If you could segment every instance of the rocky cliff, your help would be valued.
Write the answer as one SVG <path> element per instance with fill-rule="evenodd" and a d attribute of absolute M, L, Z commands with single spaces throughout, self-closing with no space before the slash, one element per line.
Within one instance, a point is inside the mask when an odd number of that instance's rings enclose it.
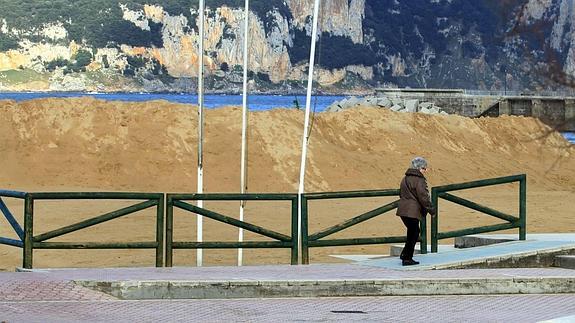
<path fill-rule="evenodd" d="M 488 0 L 430 0 L 424 1 L 326 0 L 321 2 L 316 81 L 324 91 L 340 92 L 389 85 L 417 87 L 449 87 L 500 90 L 504 84 L 515 90 L 534 90 L 548 87 L 575 74 L 575 46 L 573 40 L 573 4 L 571 0 L 496 1 Z M 0 0 L 4 10 L 0 17 L 0 89 L 19 90 L 31 89 L 52 90 L 131 90 L 174 91 L 193 90 L 198 69 L 198 9 L 185 1 L 137 0 L 116 1 L 110 0 L 94 1 L 80 0 L 73 4 L 62 0 L 52 1 L 36 0 L 18 4 L 8 0 Z M 252 0 L 249 21 L 249 64 L 251 89 L 263 91 L 299 91 L 304 88 L 310 47 L 313 0 L 260 1 Z M 204 45 L 208 91 L 240 91 L 243 54 L 243 0 L 207 0 Z"/>

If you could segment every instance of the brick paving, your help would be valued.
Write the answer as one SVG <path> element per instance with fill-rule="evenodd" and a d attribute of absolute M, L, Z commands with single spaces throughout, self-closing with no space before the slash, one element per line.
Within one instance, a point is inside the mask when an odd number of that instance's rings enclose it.
<path fill-rule="evenodd" d="M 71 281 L 32 280 L 0 280 L 0 301 L 60 301 L 71 300 L 78 301 L 116 299 L 111 296 L 82 287 Z"/>
<path fill-rule="evenodd" d="M 0 302 L 0 322 L 135 322 L 315 322 L 351 322 L 355 321 L 370 322 L 534 322 L 575 315 L 575 294 L 567 295 L 530 295 L 474 296 L 412 297 L 344 298 L 248 299 L 234 300 L 165 300 L 143 301 L 88 301 L 30 302 Z"/>

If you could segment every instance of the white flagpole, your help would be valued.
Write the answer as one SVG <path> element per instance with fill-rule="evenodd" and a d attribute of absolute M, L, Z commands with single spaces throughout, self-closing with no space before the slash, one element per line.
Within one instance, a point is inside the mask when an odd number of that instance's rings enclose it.
<path fill-rule="evenodd" d="M 317 36 L 319 9 L 319 0 L 315 0 L 314 4 L 313 23 L 312 27 L 311 44 L 308 79 L 307 87 L 306 104 L 304 127 L 302 141 L 302 148 L 298 195 L 298 256 L 298 263 L 301 264 L 302 244 L 301 238 L 302 218 L 302 195 L 304 191 L 305 172 L 307 152 L 307 147 L 309 139 L 309 135 L 308 131 L 310 118 L 311 98 L 313 83 L 313 75 L 315 59 L 315 53 Z"/>
<path fill-rule="evenodd" d="M 204 54 L 203 46 L 204 30 L 204 0 L 199 0 L 199 55 L 198 86 L 198 123 L 199 121 L 198 130 L 198 161 L 197 184 L 197 193 L 203 193 L 203 134 L 204 130 L 203 119 L 203 109 L 204 101 L 203 94 L 204 88 L 203 90 Z M 197 215 L 197 242 L 203 242 L 203 219 L 201 215 Z M 197 249 L 197 266 L 200 267 L 203 263 L 203 249 Z M 201 208 L 203 207 L 203 200 L 197 200 L 197 206 Z"/>
<path fill-rule="evenodd" d="M 241 158 L 241 186 L 240 191 L 243 195 L 247 190 L 246 176 L 247 170 L 247 119 L 248 115 L 247 98 L 247 85 L 248 63 L 248 42 L 249 20 L 249 0 L 245 0 L 244 21 L 244 34 L 243 73 L 242 119 L 242 135 Z M 245 201 L 240 201 L 240 207 L 239 220 L 244 221 L 244 213 Z M 242 266 L 243 262 L 243 249 L 238 247 L 238 266 Z M 238 241 L 243 242 L 243 229 L 239 227 L 239 234 Z"/>

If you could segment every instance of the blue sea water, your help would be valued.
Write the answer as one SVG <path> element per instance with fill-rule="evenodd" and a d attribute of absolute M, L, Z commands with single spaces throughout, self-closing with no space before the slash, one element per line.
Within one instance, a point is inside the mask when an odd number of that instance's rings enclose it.
<path fill-rule="evenodd" d="M 138 102 L 156 100 L 166 100 L 171 102 L 191 104 L 197 104 L 198 100 L 197 95 L 187 94 L 153 93 L 97 93 L 75 92 L 0 92 L 0 99 L 10 99 L 18 101 L 49 97 L 83 97 L 90 96 L 95 98 L 104 100 L 127 101 Z M 267 110 L 281 107 L 288 108 L 292 108 L 296 107 L 296 99 L 301 110 L 305 108 L 306 95 L 248 95 L 248 103 L 250 110 L 255 111 Z M 209 94 L 204 96 L 204 107 L 211 108 L 233 105 L 238 106 L 242 106 L 242 95 Z M 320 112 L 324 110 L 331 104 L 336 101 L 343 99 L 345 96 L 320 95 L 312 97 L 311 103 L 316 112 Z"/>
<path fill-rule="evenodd" d="M 563 135 L 571 144 L 575 144 L 575 132 L 564 132 Z"/>

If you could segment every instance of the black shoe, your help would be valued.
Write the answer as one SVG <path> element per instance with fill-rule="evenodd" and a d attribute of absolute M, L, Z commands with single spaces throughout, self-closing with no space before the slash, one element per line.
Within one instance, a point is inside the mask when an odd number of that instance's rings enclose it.
<path fill-rule="evenodd" d="M 402 260 L 402 266 L 406 266 L 417 265 L 419 264 L 419 262 L 412 259 L 408 259 L 410 260 Z"/>

